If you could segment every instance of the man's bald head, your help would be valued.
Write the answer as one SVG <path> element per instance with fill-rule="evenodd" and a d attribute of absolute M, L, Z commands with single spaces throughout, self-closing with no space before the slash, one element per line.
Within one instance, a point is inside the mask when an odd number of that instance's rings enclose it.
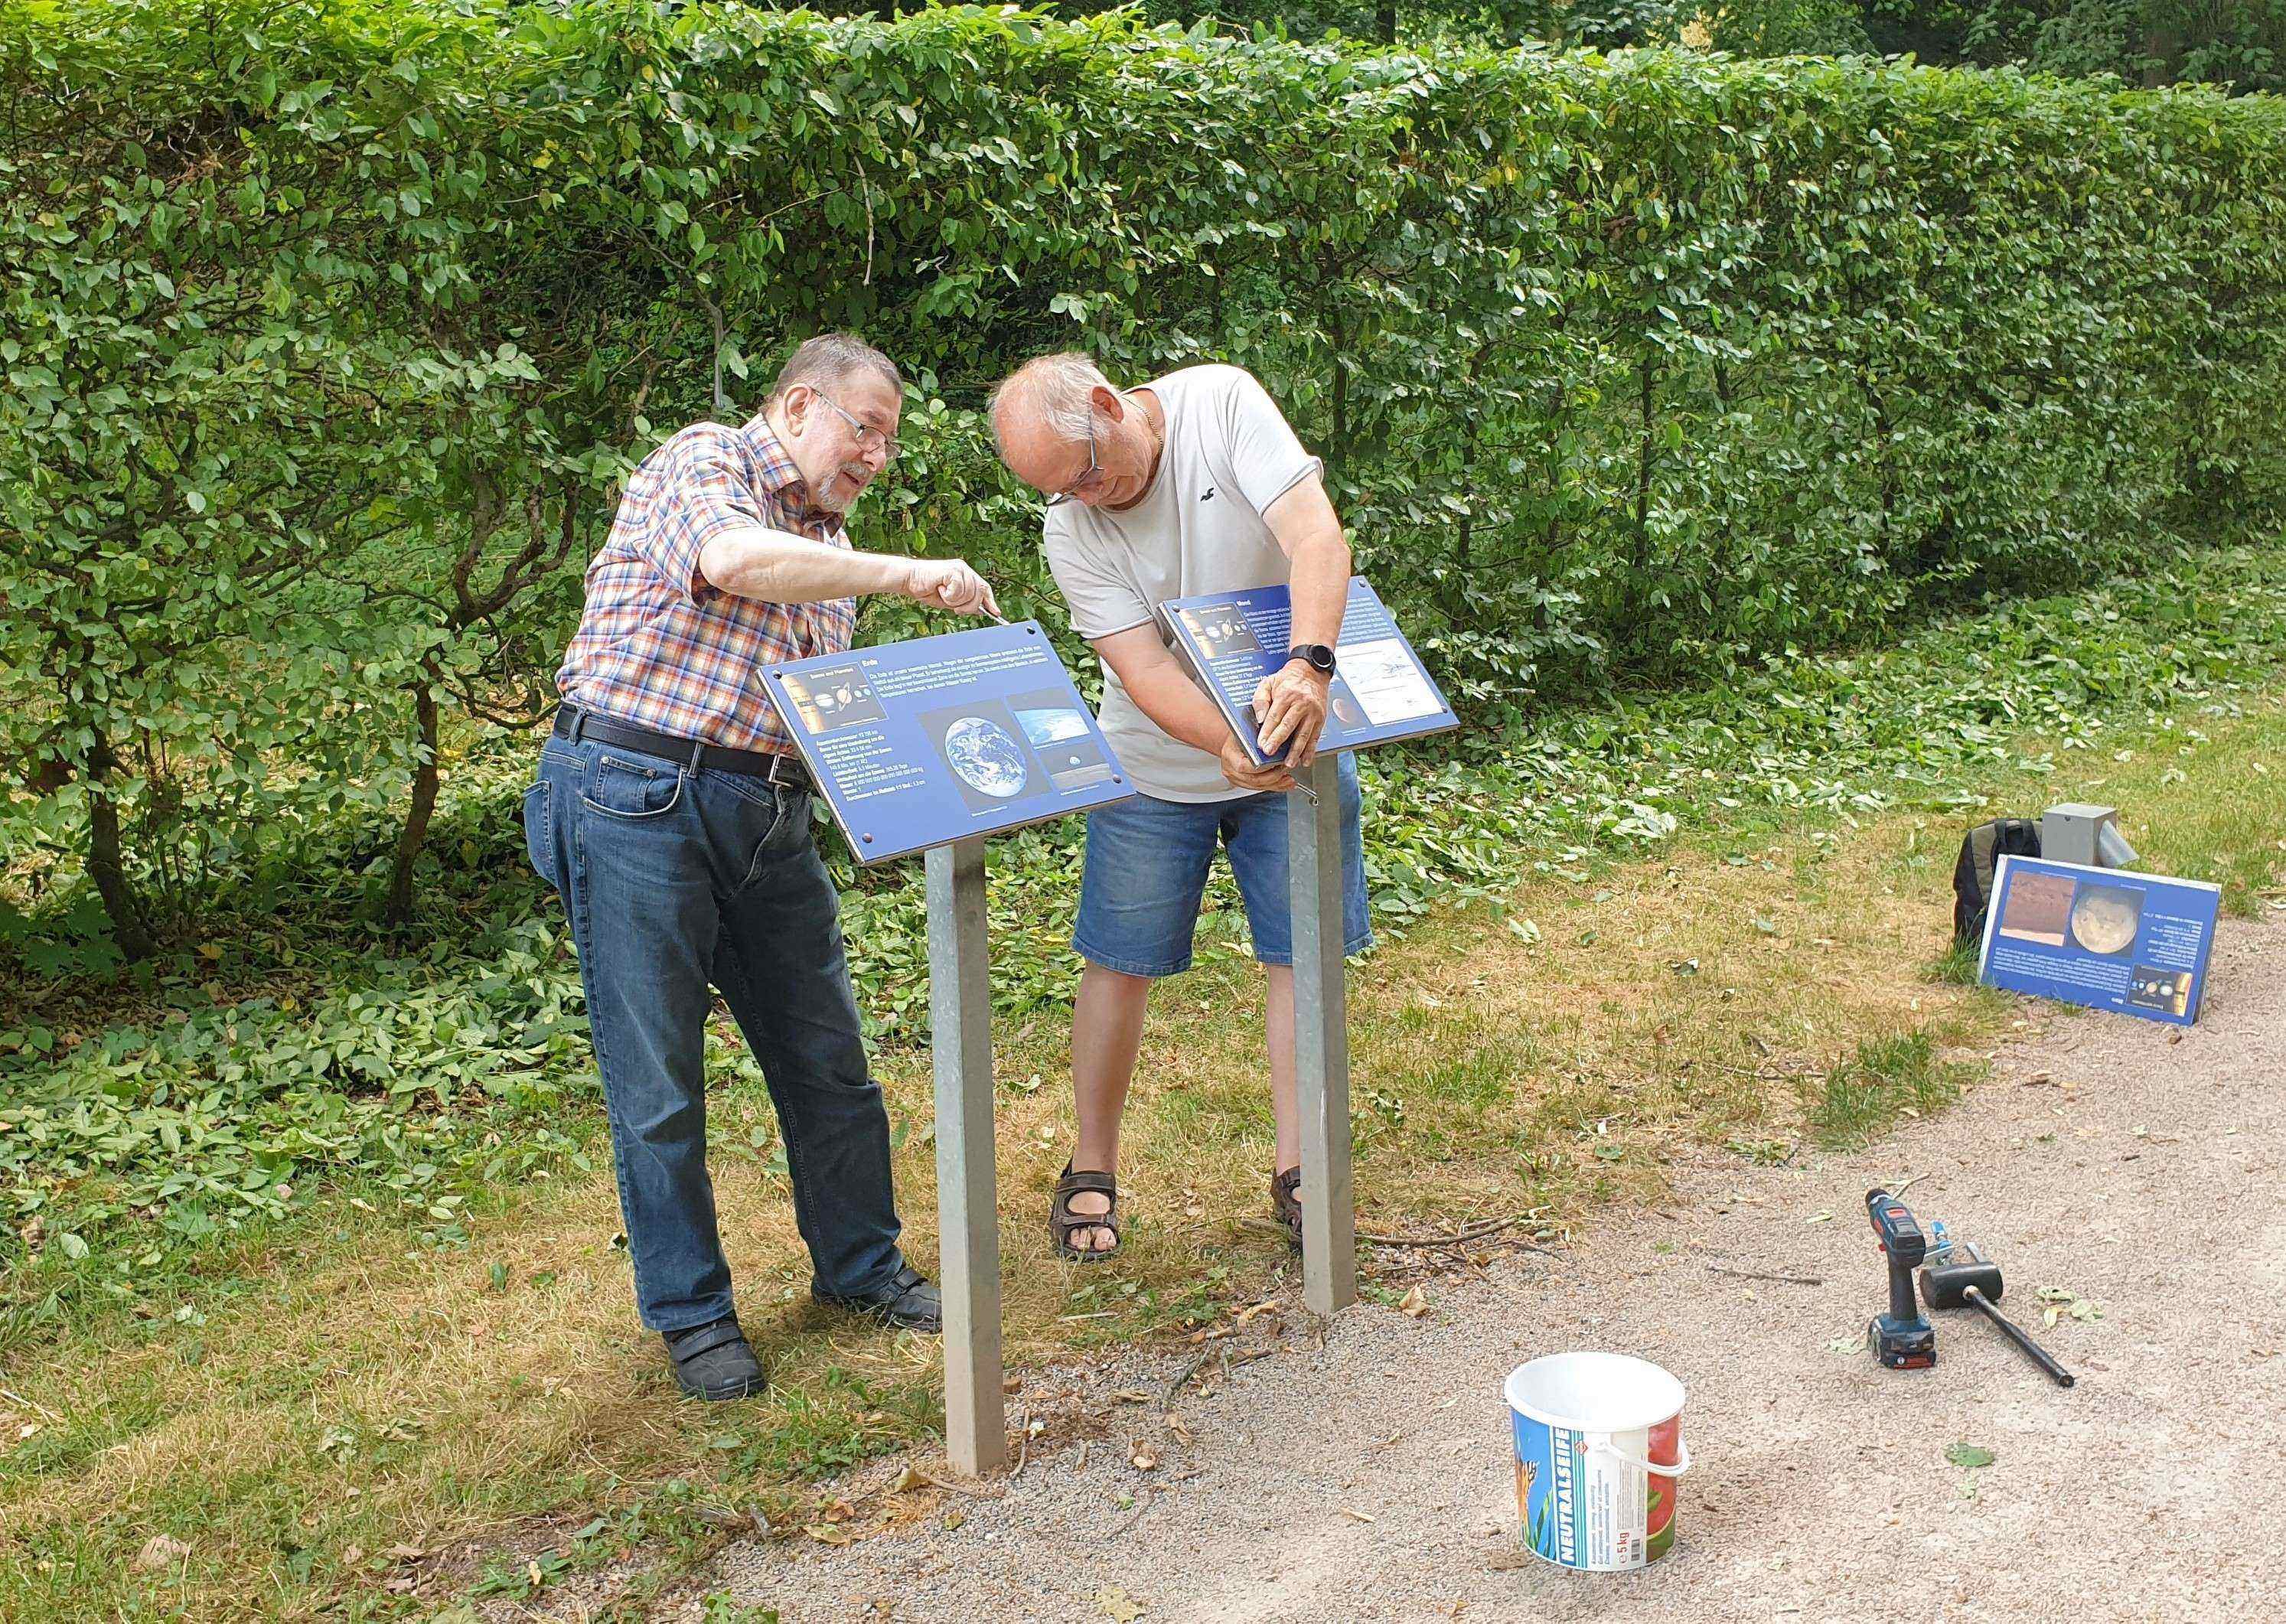
<path fill-rule="evenodd" d="M 1147 489 L 1156 449 L 1142 413 L 1130 408 L 1126 397 L 1084 353 L 1068 351 L 1040 356 L 1024 364 L 995 388 L 988 406 L 1000 460 L 1018 478 L 1052 497 L 1066 494 L 1092 505 L 1124 506 Z"/>
<path fill-rule="evenodd" d="M 1087 356 L 1076 351 L 1041 355 L 1023 364 L 996 388 L 989 402 L 996 438 L 1005 436 L 1007 422 L 1036 423 L 1068 439 L 1083 439 L 1088 431 L 1092 393 L 1099 389 L 1117 393 L 1111 382 Z"/>

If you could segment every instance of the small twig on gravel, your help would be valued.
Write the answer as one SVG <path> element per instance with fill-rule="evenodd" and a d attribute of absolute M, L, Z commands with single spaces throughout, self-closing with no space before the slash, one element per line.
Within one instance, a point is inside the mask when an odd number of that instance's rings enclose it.
<path fill-rule="evenodd" d="M 1028 1459 L 1029 1431 L 1029 1409 L 1020 1414 L 1018 1431 L 1019 1434 L 1019 1447 L 1017 1459 L 1010 1473 L 1010 1482 L 1013 1481 L 1021 1475 Z"/>
<path fill-rule="evenodd" d="M 1447 1235 L 1388 1235 L 1360 1231 L 1357 1239 L 1367 1243 L 1394 1248 L 1423 1249 L 1470 1244 L 1496 1234 L 1523 1221 L 1520 1217 L 1513 1216 L 1468 1226 L 1457 1233 Z"/>
<path fill-rule="evenodd" d="M 1139 1502 L 1133 1511 L 1110 1532 L 1109 1537 L 1116 1537 L 1132 1528 L 1152 1506 L 1155 1498 L 1147 1494 L 1139 1498 Z"/>
<path fill-rule="evenodd" d="M 917 1479 L 940 1489 L 973 1498 L 990 1500 L 1001 1498 L 1003 1494 L 997 1488 L 989 1489 L 973 1487 L 953 1481 L 937 1478 L 909 1464 L 908 1469 Z"/>
<path fill-rule="evenodd" d="M 1822 1286 L 1825 1282 L 1823 1277 L 1815 1277 L 1731 1268 L 1722 1265 L 1710 1263 L 1707 1265 L 1711 1271 L 1718 1273 L 1747 1279 L 1809 1286 Z"/>
<path fill-rule="evenodd" d="M 1528 1250 L 1560 1261 L 1565 1260 L 1561 1253 L 1521 1237 L 1501 1234 L 1502 1231 L 1525 1220 L 1517 1216 L 1476 1225 L 1454 1235 L 1390 1235 L 1358 1231 L 1355 1239 L 1363 1243 L 1394 1250 L 1438 1250 L 1454 1247 L 1467 1248 L 1478 1245 Z M 1265 1219 L 1249 1218 L 1239 1220 L 1241 1227 L 1282 1234 L 1283 1226 Z"/>
<path fill-rule="evenodd" d="M 1196 1356 L 1168 1386 L 1159 1408 L 1163 1412 L 1171 1407 L 1172 1401 L 1216 1350 L 1210 1344 Z"/>
<path fill-rule="evenodd" d="M 1880 1186 L 1887 1190 L 1891 1198 L 1902 1202 L 1904 1194 L 1915 1184 L 1931 1176 L 1927 1172 L 1912 1176 L 1893 1188 L 1887 1186 Z"/>

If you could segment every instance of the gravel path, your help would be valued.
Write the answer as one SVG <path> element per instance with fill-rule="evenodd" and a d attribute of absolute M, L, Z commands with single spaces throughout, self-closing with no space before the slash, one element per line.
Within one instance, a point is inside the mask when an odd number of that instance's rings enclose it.
<path fill-rule="evenodd" d="M 1615 1619 L 2213 1619 L 2267 1616 L 2286 1588 L 2286 1517 L 2267 1485 L 2286 1447 L 2286 1218 L 2272 1202 L 2286 1147 L 2286 927 L 2227 924 L 2201 1025 L 2185 1033 L 2126 1018 L 2069 1015 L 1998 1058 L 1995 1076 L 1957 1109 L 1860 1155 L 1816 1156 L 1790 1168 L 1684 1171 L 1671 1210 L 1604 1223 L 1560 1260 L 1514 1254 L 1480 1280 L 1431 1286 L 1420 1320 L 1367 1304 L 1339 1315 L 1319 1346 L 1306 1326 L 1289 1325 L 1283 1352 L 1235 1368 L 1212 1395 L 1176 1400 L 1186 1442 L 1119 1389 L 1161 1391 L 1187 1360 L 1138 1360 L 1092 1376 L 1081 1408 L 1112 1419 L 1100 1440 L 1034 1457 L 1001 1499 L 948 1495 L 927 1518 L 836 1549 L 800 1538 L 732 1549 L 707 1585 L 781 1610 L 790 1624 L 837 1619 L 1232 1620 Z M 1684 1429 L 1698 1464 L 1683 1484 L 1675 1553 L 1635 1576 L 1573 1576 L 1523 1554 L 1517 1534 L 1501 1379 L 1522 1358 L 1585 1346 L 1637 1352 L 1677 1373 L 1691 1389 Z M 1984 1243 L 2006 1269 L 2007 1308 L 2038 1332 L 2038 1287 L 2064 1287 L 2102 1310 L 2042 1334 L 2081 1383 L 2061 1391 L 1973 1316 L 1942 1320 L 1936 1371 L 1892 1374 L 1829 1344 L 1856 1339 L 1881 1298 L 1882 1273 L 1862 1211 L 1865 1188 L 1910 1171 L 1909 1205 Z M 1991 1450 L 1992 1464 L 1969 1471 L 1946 1459 L 1956 1441 Z M 1740 1279 L 1712 1266 L 1823 1277 L 1818 1286 Z M 1139 1439 L 1159 1455 L 1148 1473 L 1130 1464 Z"/>

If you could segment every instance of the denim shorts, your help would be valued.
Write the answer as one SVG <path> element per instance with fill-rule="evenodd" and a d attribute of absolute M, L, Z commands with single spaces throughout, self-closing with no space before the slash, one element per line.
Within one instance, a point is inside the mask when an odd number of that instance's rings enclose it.
<path fill-rule="evenodd" d="M 1290 966 L 1293 953 L 1289 899 L 1288 793 L 1281 792 L 1202 804 L 1178 803 L 1140 795 L 1089 813 L 1083 888 L 1073 947 L 1088 961 L 1126 974 L 1155 978 L 1180 973 L 1192 963 L 1194 933 L 1210 867 L 1218 841 L 1226 849 L 1246 911 L 1257 959 L 1265 965 Z M 1361 798 L 1353 756 L 1339 757 L 1340 813 L 1344 872 L 1343 924 L 1345 953 L 1355 954 L 1371 945 L 1360 830 Z"/>

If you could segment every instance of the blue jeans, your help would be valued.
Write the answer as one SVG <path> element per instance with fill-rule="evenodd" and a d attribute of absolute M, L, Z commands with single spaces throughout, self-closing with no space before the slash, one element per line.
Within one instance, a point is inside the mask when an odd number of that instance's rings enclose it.
<path fill-rule="evenodd" d="M 614 745 L 550 738 L 523 806 L 528 855 L 569 912 L 609 1116 L 616 1174 L 642 1324 L 662 1332 L 701 1325 L 732 1313 L 731 1289 L 706 1159 L 704 1036 L 711 984 L 721 991 L 762 1070 L 782 1128 L 798 1229 L 811 1251 L 817 1289 L 834 1295 L 859 1295 L 886 1283 L 903 1265 L 892 1192 L 889 1127 L 881 1091 L 871 1077 L 844 956 L 837 895 L 813 843 L 807 793 Z"/>
<path fill-rule="evenodd" d="M 1210 803 L 1178 803 L 1140 795 L 1089 813 L 1083 887 L 1073 947 L 1087 960 L 1128 975 L 1157 978 L 1177 974 L 1189 967 L 1201 900 L 1218 842 L 1225 847 L 1245 907 L 1257 959 L 1266 966 L 1292 964 L 1289 837 L 1289 792 L 1276 792 Z M 1338 776 L 1344 876 L 1343 930 L 1345 953 L 1362 952 L 1371 942 L 1362 853 L 1360 792 L 1353 754 L 1340 755 Z"/>

